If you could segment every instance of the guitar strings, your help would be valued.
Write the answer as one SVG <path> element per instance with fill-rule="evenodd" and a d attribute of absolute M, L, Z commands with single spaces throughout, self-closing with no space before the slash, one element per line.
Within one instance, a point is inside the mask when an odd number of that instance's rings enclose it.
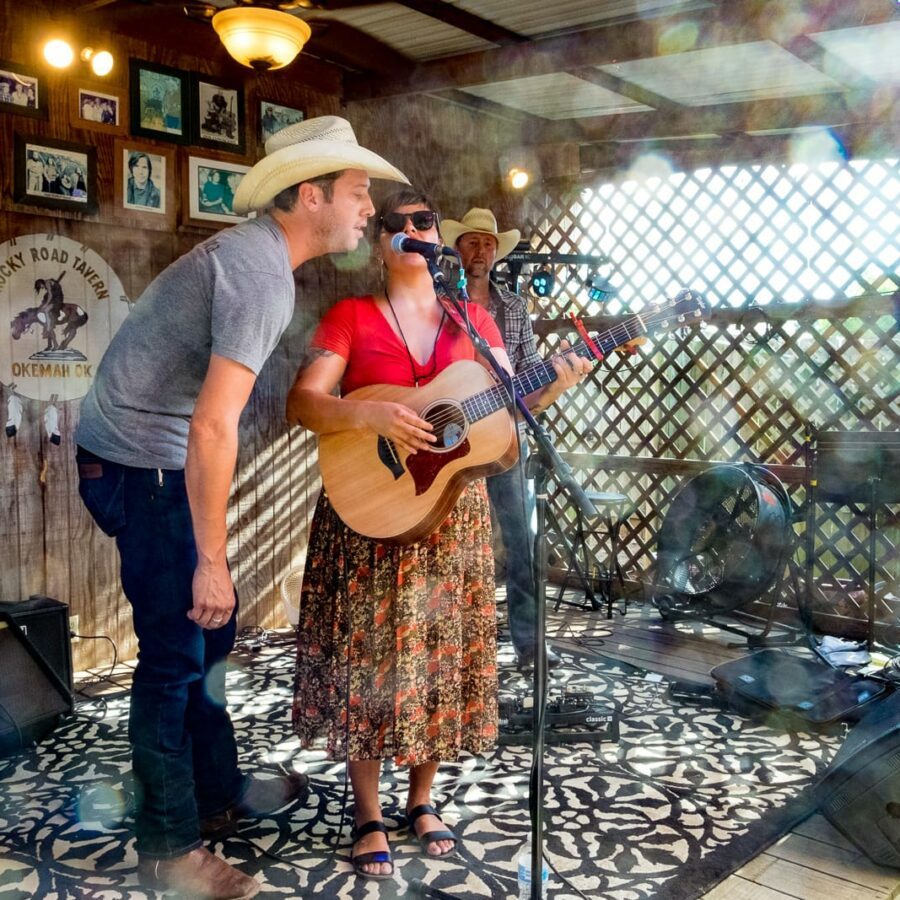
<path fill-rule="evenodd" d="M 637 317 L 628 322 L 618 324 L 603 334 L 594 338 L 595 342 L 605 343 L 604 339 L 615 342 L 614 347 L 618 346 L 626 341 L 642 335 L 643 331 L 632 334 L 628 324 L 641 320 Z M 504 385 L 494 385 L 465 399 L 462 405 L 472 405 L 471 401 L 478 397 L 484 397 L 491 400 L 503 398 L 505 407 L 508 396 L 508 391 Z M 457 419 L 455 409 L 451 412 L 443 413 L 430 422 L 436 430 L 439 430 Z M 554 359 L 561 359 L 570 351 L 555 353 L 532 368 L 542 367 L 547 374 L 553 369 L 552 363 Z M 647 316 L 648 321 L 652 321 L 655 317 L 657 311 Z M 581 342 L 571 349 L 576 351 L 579 346 L 586 347 L 585 343 Z"/>

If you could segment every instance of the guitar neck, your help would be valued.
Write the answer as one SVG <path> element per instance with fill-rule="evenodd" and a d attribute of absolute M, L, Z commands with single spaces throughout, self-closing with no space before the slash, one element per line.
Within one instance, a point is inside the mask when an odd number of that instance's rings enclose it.
<path fill-rule="evenodd" d="M 468 422 L 476 421 L 512 404 L 506 387 L 498 385 L 471 396 L 461 403 Z M 604 357 L 626 342 L 646 334 L 647 330 L 640 316 L 635 316 L 605 332 L 591 335 L 591 340 L 600 353 Z M 525 396 L 556 380 L 558 376 L 550 358 L 535 365 L 513 377 L 513 385 L 517 394 Z M 595 354 L 585 341 L 580 341 L 570 349 L 581 358 L 594 359 Z"/>

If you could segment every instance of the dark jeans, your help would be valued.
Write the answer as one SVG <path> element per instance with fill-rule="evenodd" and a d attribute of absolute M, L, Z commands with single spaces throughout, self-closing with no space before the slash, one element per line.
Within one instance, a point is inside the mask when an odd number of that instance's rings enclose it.
<path fill-rule="evenodd" d="M 496 521 L 500 529 L 505 552 L 508 617 L 512 642 L 516 653 L 533 652 L 536 614 L 534 597 L 532 559 L 535 537 L 533 526 L 535 503 L 532 481 L 524 481 L 525 487 L 523 494 L 524 462 L 527 457 L 527 445 L 523 439 L 521 462 L 504 472 L 486 479 L 489 497 Z"/>
<path fill-rule="evenodd" d="M 133 680 L 129 731 L 137 789 L 136 850 L 145 856 L 165 858 L 181 855 L 201 845 L 198 819 L 219 813 L 238 800 L 243 789 L 234 734 L 225 699 L 225 662 L 235 639 L 235 616 L 221 629 L 205 630 L 186 617 L 192 606 L 192 580 L 197 558 L 183 471 L 132 468 L 105 461 L 78 448 L 79 494 L 101 529 L 116 539 L 120 556 L 122 586 L 131 605 L 138 644 L 138 661 Z"/>

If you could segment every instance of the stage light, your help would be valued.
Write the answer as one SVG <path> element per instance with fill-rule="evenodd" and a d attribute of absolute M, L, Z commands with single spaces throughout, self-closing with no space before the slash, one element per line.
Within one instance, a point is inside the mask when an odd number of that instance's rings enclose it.
<path fill-rule="evenodd" d="M 74 52 L 70 44 L 61 39 L 54 39 L 47 42 L 43 49 L 43 55 L 48 64 L 56 68 L 66 68 L 71 65 L 74 58 Z"/>
<path fill-rule="evenodd" d="M 588 300 L 596 302 L 604 302 L 617 294 L 617 289 L 604 277 L 597 274 L 593 274 L 586 279 L 585 284 L 588 290 Z"/>
<path fill-rule="evenodd" d="M 555 278 L 552 272 L 545 267 L 541 267 L 533 272 L 530 278 L 529 287 L 534 294 L 539 297 L 546 297 L 551 295 L 555 287 Z"/>

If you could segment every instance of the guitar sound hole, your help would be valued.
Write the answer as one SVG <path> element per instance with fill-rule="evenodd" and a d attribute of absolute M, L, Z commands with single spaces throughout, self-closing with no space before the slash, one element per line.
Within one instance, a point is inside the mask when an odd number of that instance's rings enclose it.
<path fill-rule="evenodd" d="M 461 407 L 457 404 L 443 399 L 424 409 L 421 416 L 433 426 L 437 441 L 432 445 L 431 449 L 436 452 L 452 448 L 465 438 L 467 430 L 467 423 Z"/>

